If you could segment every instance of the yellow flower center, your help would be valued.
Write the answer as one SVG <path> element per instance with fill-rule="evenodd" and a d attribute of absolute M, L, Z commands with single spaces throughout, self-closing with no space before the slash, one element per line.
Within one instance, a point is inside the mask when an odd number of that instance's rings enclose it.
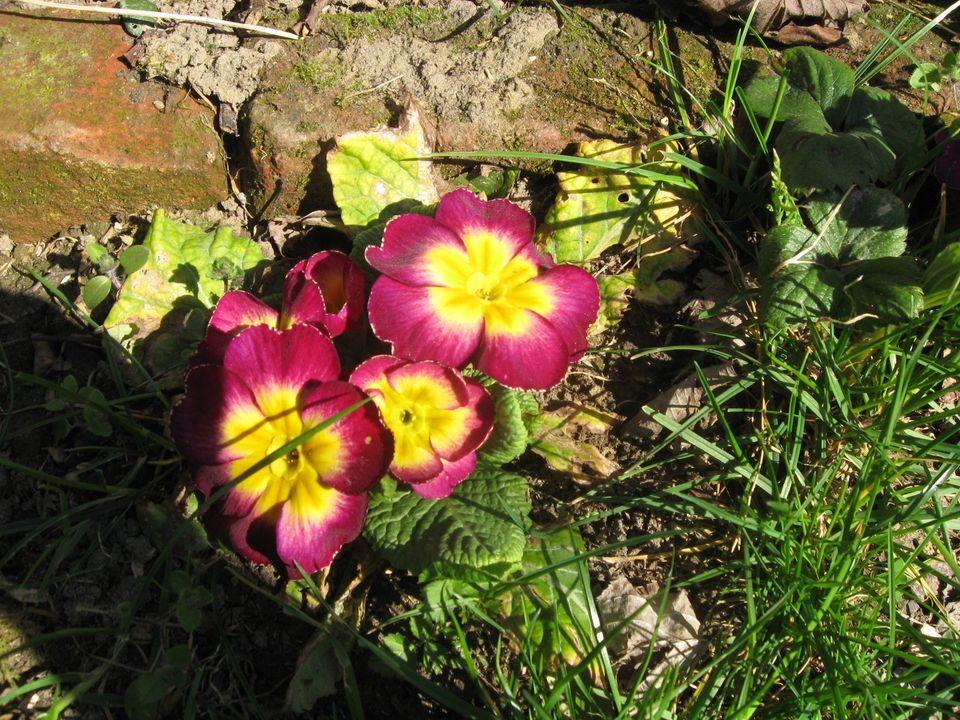
<path fill-rule="evenodd" d="M 440 320 L 453 325 L 474 326 L 482 319 L 487 333 L 517 335 L 524 333 L 529 327 L 530 320 L 527 310 L 545 316 L 553 310 L 552 296 L 539 284 L 530 282 L 539 275 L 539 268 L 526 257 L 511 257 L 512 247 L 500 237 L 486 231 L 466 232 L 462 238 L 467 252 L 446 246 L 436 248 L 428 253 L 427 261 L 433 272 L 433 279 L 436 284 L 430 291 L 432 302 Z"/>
<path fill-rule="evenodd" d="M 254 512 L 258 514 L 277 512 L 282 504 L 293 498 L 299 513 L 321 512 L 335 501 L 335 491 L 323 485 L 323 477 L 336 469 L 339 462 L 341 443 L 336 433 L 327 428 L 313 436 L 299 447 L 274 460 L 240 483 L 236 489 L 240 493 L 257 498 Z M 259 405 L 235 410 L 227 418 L 224 428 L 225 444 L 242 457 L 233 462 L 231 468 L 235 478 L 309 429 L 303 422 L 297 399 L 297 389 L 279 387 L 258 397 Z"/>

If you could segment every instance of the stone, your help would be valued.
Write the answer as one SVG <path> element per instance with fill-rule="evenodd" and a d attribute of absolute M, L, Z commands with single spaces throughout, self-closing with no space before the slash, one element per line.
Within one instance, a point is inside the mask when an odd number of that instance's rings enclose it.
<path fill-rule="evenodd" d="M 520 7 L 496 18 L 486 2 L 451 1 L 425 7 L 393 6 L 362 12 L 321 14 L 314 34 L 296 46 L 285 46 L 261 74 L 261 88 L 241 114 L 241 135 L 246 141 L 251 174 L 246 183 L 259 191 L 250 193 L 268 216 L 299 214 L 334 208 L 324 159 L 336 136 L 396 122 L 400 108 L 412 100 L 425 118 L 432 118 L 435 128 L 433 145 L 437 151 L 512 150 L 558 153 L 573 143 L 599 135 L 625 137 L 642 124 L 636 118 L 659 118 L 641 61 L 649 47 L 649 27 L 633 15 L 590 10 L 596 28 L 559 21 L 556 13 L 547 7 Z"/>
<path fill-rule="evenodd" d="M 131 44 L 120 25 L 73 16 L 32 15 L 19 12 L 0 14 L 0 121 L 0 230 L 19 243 L 38 241 L 72 225 L 108 219 L 113 213 L 136 213 L 151 207 L 206 208 L 226 196 L 225 152 L 213 127 L 213 113 L 180 90 L 140 81 L 120 60 Z"/>

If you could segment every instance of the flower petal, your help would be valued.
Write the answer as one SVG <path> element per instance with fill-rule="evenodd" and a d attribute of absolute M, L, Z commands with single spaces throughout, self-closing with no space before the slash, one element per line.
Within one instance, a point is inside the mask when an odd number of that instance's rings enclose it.
<path fill-rule="evenodd" d="M 299 389 L 309 381 L 329 381 L 339 378 L 340 365 L 333 342 L 324 332 L 310 325 L 297 325 L 283 332 L 262 326 L 252 327 L 243 331 L 231 341 L 224 357 L 224 366 L 246 380 L 247 384 L 259 397 L 266 392 L 273 392 L 278 387 Z"/>
<path fill-rule="evenodd" d="M 322 251 L 295 265 L 287 275 L 284 281 L 282 327 L 287 328 L 298 323 L 316 323 L 322 325 L 333 336 L 343 334 L 351 323 L 356 323 L 362 315 L 365 289 L 365 281 L 361 269 L 345 254 L 333 251 Z"/>
<path fill-rule="evenodd" d="M 276 527 L 276 544 L 278 557 L 284 563 L 291 578 L 301 577 L 294 563 L 298 563 L 309 574 L 328 566 L 342 546 L 358 537 L 361 532 L 367 509 L 368 499 L 366 494 L 348 495 L 318 484 L 311 486 L 300 484 L 282 509 Z"/>
<path fill-rule="evenodd" d="M 456 232 L 471 253 L 471 260 L 481 263 L 474 268 L 486 273 L 492 271 L 483 268 L 492 265 L 500 265 L 493 271 L 498 271 L 520 252 L 531 249 L 535 225 L 535 221 L 532 215 L 517 205 L 505 199 L 482 200 L 468 190 L 461 188 L 444 195 L 437 208 L 436 221 Z M 481 246 L 502 248 L 503 257 L 493 257 L 479 251 Z M 497 241 L 492 245 L 486 241 L 491 236 Z"/>
<path fill-rule="evenodd" d="M 535 389 L 549 389 L 562 380 L 569 364 L 570 353 L 562 337 L 551 323 L 532 311 L 524 310 L 521 316 L 509 330 L 520 328 L 520 332 L 499 332 L 486 334 L 475 361 L 477 368 L 502 384 L 512 388 Z"/>
<path fill-rule="evenodd" d="M 448 285 L 458 277 L 467 259 L 465 246 L 456 234 L 432 218 L 417 214 L 405 214 L 392 219 L 385 228 L 383 241 L 381 247 L 371 246 L 365 252 L 365 258 L 371 266 L 385 275 L 408 285 L 417 286 Z"/>
<path fill-rule="evenodd" d="M 587 332 L 591 324 L 596 320 L 600 304 L 599 289 L 596 281 L 588 272 L 573 266 L 565 265 L 556 267 L 545 272 L 537 278 L 528 282 L 527 285 L 543 288 L 552 299 L 551 308 L 546 311 L 537 310 L 557 331 L 563 339 L 570 353 L 569 361 L 574 362 L 580 359 L 587 348 Z"/>
<path fill-rule="evenodd" d="M 393 438 L 382 422 L 377 406 L 369 402 L 339 420 L 303 444 L 300 451 L 317 471 L 321 482 L 344 493 L 354 494 L 363 492 L 385 475 L 393 456 Z M 354 404 L 365 399 L 366 395 L 358 388 L 346 382 L 331 382 L 310 386 L 304 390 L 302 417 L 305 427 L 315 426 Z"/>
<path fill-rule="evenodd" d="M 443 462 L 443 471 L 435 477 L 425 482 L 411 484 L 412 490 L 425 499 L 441 499 L 449 496 L 455 487 L 469 476 L 476 467 L 477 459 L 476 453 L 471 453 L 455 462 Z"/>
<path fill-rule="evenodd" d="M 221 363 L 230 340 L 243 329 L 258 325 L 276 326 L 278 319 L 278 312 L 252 295 L 242 291 L 229 291 L 220 298 L 212 314 L 205 337 L 190 362 L 191 366 Z"/>
<path fill-rule="evenodd" d="M 218 365 L 203 365 L 190 370 L 186 379 L 186 395 L 173 409 L 171 419 L 171 431 L 175 442 L 182 455 L 194 465 L 217 465 L 234 460 L 241 455 L 233 445 L 237 440 L 226 431 L 232 417 L 262 417 L 253 394 L 238 374 Z"/>
<path fill-rule="evenodd" d="M 411 287 L 382 275 L 374 282 L 368 305 L 370 324 L 377 337 L 392 344 L 395 355 L 412 360 L 433 360 L 457 368 L 463 367 L 477 348 L 483 329 L 482 313 L 465 293 L 444 288 Z"/>

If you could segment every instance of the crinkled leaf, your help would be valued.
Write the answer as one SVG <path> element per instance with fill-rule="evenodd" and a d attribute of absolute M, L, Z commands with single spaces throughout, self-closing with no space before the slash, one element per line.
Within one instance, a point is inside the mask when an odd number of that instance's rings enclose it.
<path fill-rule="evenodd" d="M 554 410 L 542 412 L 530 423 L 530 449 L 544 459 L 551 468 L 587 482 L 606 479 L 619 470 L 618 464 L 604 456 L 597 448 L 598 439 L 583 439 L 584 433 L 602 436 L 609 435 L 619 418 L 579 404 L 568 404 Z"/>
<path fill-rule="evenodd" d="M 948 245 L 932 260 L 923 275 L 922 285 L 927 307 L 939 306 L 952 296 L 956 296 L 960 291 L 960 241 Z"/>
<path fill-rule="evenodd" d="M 110 334 L 155 372 L 178 371 L 202 335 L 185 332 L 190 328 L 202 327 L 204 322 L 189 324 L 190 311 L 200 311 L 204 316 L 228 288 L 221 269 L 225 262 L 247 273 L 264 261 L 259 245 L 248 239 L 234 237 L 232 231 L 225 227 L 212 232 L 195 226 L 168 220 L 162 210 L 157 210 L 143 246 L 149 254 L 146 264 L 128 275 L 104 324 Z"/>
<path fill-rule="evenodd" d="M 678 217 L 685 216 L 690 204 L 648 177 L 583 164 L 578 170 L 558 172 L 560 192 L 555 203 L 548 212 L 540 233 L 545 248 L 560 263 L 585 264 L 613 245 L 636 243 L 674 226 Z M 646 147 L 639 145 L 621 145 L 609 139 L 581 143 L 575 154 L 580 157 L 635 166 L 649 161 Z M 679 174 L 676 166 L 663 161 L 660 172 L 674 175 Z"/>
<path fill-rule="evenodd" d="M 332 645 L 330 631 L 326 629 L 320 629 L 302 650 L 297 660 L 296 669 L 288 687 L 286 699 L 286 709 L 294 713 L 306 713 L 311 711 L 320 699 L 332 696 L 336 693 L 336 684 L 341 678 L 342 673 Z"/>
<path fill-rule="evenodd" d="M 108 276 L 98 275 L 90 278 L 84 285 L 82 291 L 82 298 L 87 307 L 92 310 L 103 302 L 109 295 L 113 287 L 113 284 Z"/>
<path fill-rule="evenodd" d="M 489 465 L 503 465 L 517 458 L 527 447 L 529 435 L 523 419 L 521 396 L 529 393 L 504 387 L 495 382 L 487 387 L 494 400 L 496 409 L 494 428 L 488 440 L 479 451 L 479 461 Z"/>
<path fill-rule="evenodd" d="M 854 92 L 844 125 L 845 131 L 866 134 L 870 134 L 881 139 L 883 143 L 894 154 L 896 161 L 892 176 L 899 176 L 922 158 L 924 146 L 923 128 L 919 117 L 891 94 L 878 88 L 862 87 Z"/>
<path fill-rule="evenodd" d="M 884 322 L 901 322 L 917 317 L 923 306 L 923 293 L 920 274 L 913 259 L 909 257 L 883 257 L 852 263 L 845 268 L 845 283 L 842 290 L 850 307 L 841 309 L 841 315 L 853 317 L 864 316 L 875 316 Z"/>
<path fill-rule="evenodd" d="M 619 324 L 629 305 L 629 300 L 635 285 L 635 277 L 630 274 L 621 274 L 619 275 L 601 275 L 596 278 L 600 291 L 600 307 L 597 321 L 590 329 L 590 334 L 599 334 Z"/>
<path fill-rule="evenodd" d="M 817 247 L 817 255 L 827 253 L 834 256 L 842 262 L 900 255 L 906 250 L 907 228 L 907 214 L 903 203 L 893 192 L 869 186 L 862 188 L 855 188 L 845 195 L 837 192 L 821 193 L 809 200 L 807 213 L 814 230 L 823 236 Z M 834 211 L 842 200 L 842 204 L 834 216 Z"/>
<path fill-rule="evenodd" d="M 834 269 L 817 264 L 809 248 L 816 248 L 816 235 L 803 226 L 795 225 L 787 225 L 773 228 L 761 242 L 759 261 L 760 277 L 765 278 L 760 299 L 761 316 L 766 324 L 775 329 L 828 315 L 835 302 L 840 276 Z M 794 257 L 800 261 L 790 262 Z"/>
<path fill-rule="evenodd" d="M 506 197 L 517 181 L 520 173 L 516 168 L 492 170 L 486 174 L 482 174 L 469 178 L 468 184 L 475 192 L 484 194 L 489 199 Z"/>
<path fill-rule="evenodd" d="M 777 113 L 776 121 L 781 122 L 792 120 L 807 120 L 819 118 L 826 122 L 822 108 L 809 93 L 792 87 L 787 83 Z M 781 81 L 780 76 L 763 76 L 752 79 L 744 89 L 744 93 L 747 107 L 757 116 L 766 119 L 772 117 Z"/>
<path fill-rule="evenodd" d="M 386 480 L 371 494 L 369 511 L 364 531 L 365 538 L 395 567 L 419 573 L 436 561 L 475 567 L 518 561 L 522 555 L 525 535 L 524 524 L 530 509 L 526 480 L 521 475 L 485 468 L 476 470 L 466 481 L 457 486 L 450 497 L 438 500 L 426 500 L 407 488 L 398 488 L 392 480 Z"/>
<path fill-rule="evenodd" d="M 760 310 L 764 322 L 774 329 L 820 317 L 846 320 L 867 315 L 889 322 L 916 316 L 922 303 L 922 291 L 913 261 L 901 257 L 906 247 L 906 212 L 901 200 L 888 191 L 866 186 L 846 193 L 820 193 L 808 203 L 807 215 L 815 231 L 799 225 L 782 225 L 770 231 L 760 244 L 759 275 L 766 279 L 761 293 Z"/>
<path fill-rule="evenodd" d="M 862 185 L 872 183 L 888 177 L 893 171 L 896 159 L 890 148 L 885 145 L 881 139 L 869 133 L 859 132 L 824 132 L 807 130 L 793 120 L 785 126 L 778 136 L 775 146 L 781 158 L 783 180 L 791 190 L 808 192 L 815 190 L 845 189 L 853 185 Z"/>
<path fill-rule="evenodd" d="M 429 205 L 438 201 L 438 192 L 434 182 L 432 165 L 429 160 L 418 159 L 432 152 L 421 123 L 418 111 L 409 107 L 405 112 L 399 128 L 347 133 L 336 139 L 336 145 L 327 155 L 327 167 L 333 186 L 334 199 L 340 209 L 342 222 L 349 226 L 365 226 L 372 222 L 383 219 L 386 211 L 397 203 L 410 200 Z"/>
<path fill-rule="evenodd" d="M 807 93 L 818 103 L 831 127 L 839 129 L 847 112 L 855 85 L 855 73 L 844 61 L 829 56 L 822 52 L 809 47 L 789 48 L 783 55 L 783 73 L 791 87 Z"/>
<path fill-rule="evenodd" d="M 521 566 L 523 574 L 533 576 L 527 581 L 514 586 L 502 605 L 504 624 L 514 637 L 514 642 L 538 659 L 538 666 L 555 669 L 560 659 L 572 666 L 582 661 L 597 643 L 588 590 L 581 578 L 581 572 L 586 574 L 583 540 L 576 528 L 562 528 L 549 534 L 531 538 L 523 554 Z"/>

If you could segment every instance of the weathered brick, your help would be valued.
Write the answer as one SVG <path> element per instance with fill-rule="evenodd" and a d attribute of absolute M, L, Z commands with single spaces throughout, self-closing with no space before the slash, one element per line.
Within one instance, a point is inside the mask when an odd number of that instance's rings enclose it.
<path fill-rule="evenodd" d="M 72 224 L 101 219 L 115 212 L 137 212 L 149 206 L 203 208 L 225 196 L 224 152 L 212 125 L 212 113 L 178 89 L 167 93 L 161 85 L 138 82 L 119 57 L 130 48 L 130 40 L 118 25 L 81 18 L 1 14 L 0 19 L 0 177 L 0 231 L 6 231 L 17 242 L 34 242 Z"/>

